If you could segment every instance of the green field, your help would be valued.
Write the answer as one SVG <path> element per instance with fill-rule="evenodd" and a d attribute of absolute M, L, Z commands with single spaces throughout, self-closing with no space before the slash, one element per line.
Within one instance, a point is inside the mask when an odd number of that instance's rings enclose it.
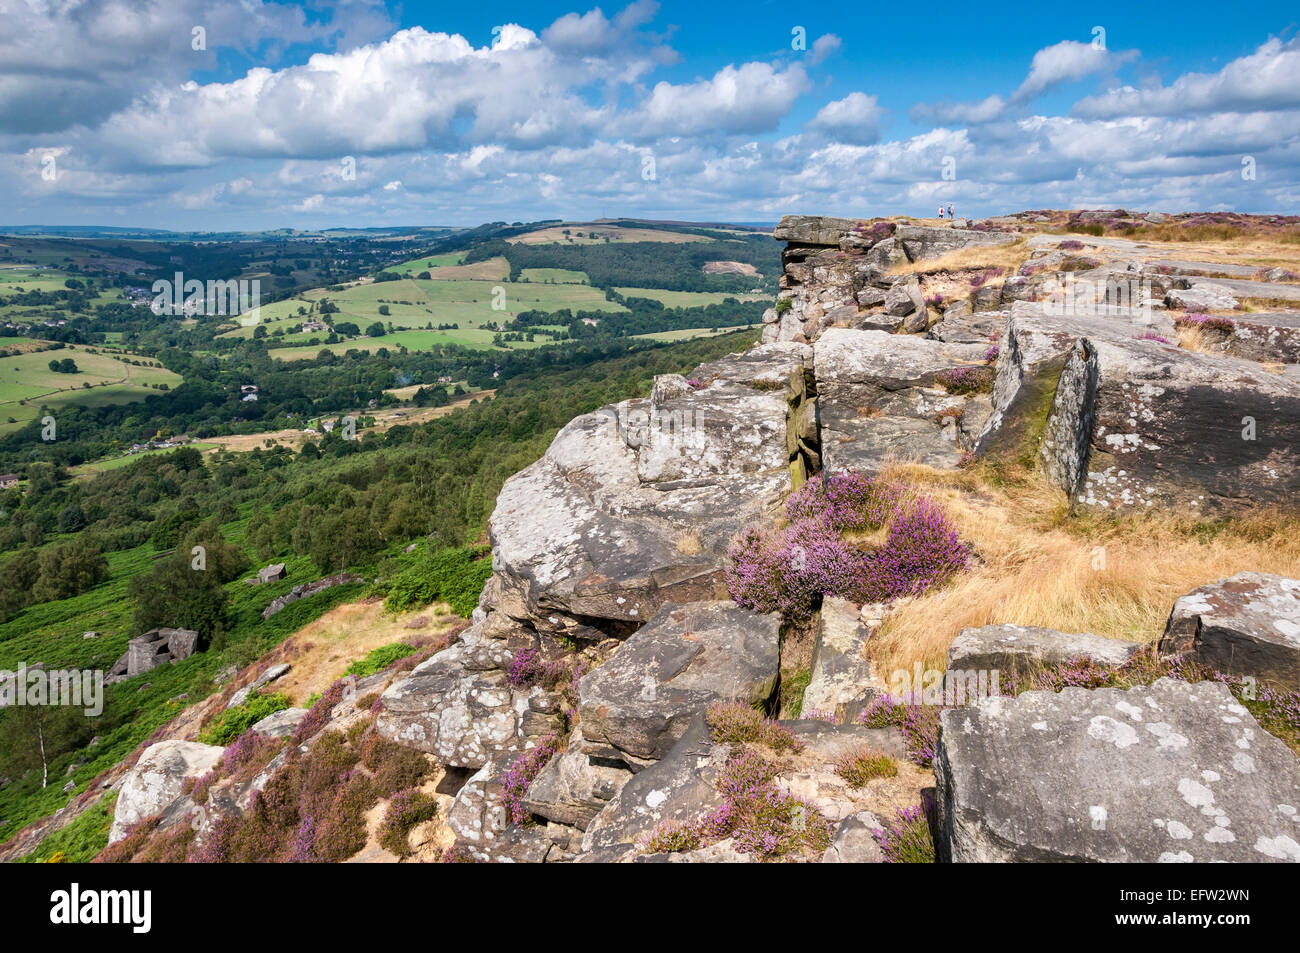
<path fill-rule="evenodd" d="M 403 274 L 413 275 L 423 271 L 443 267 L 459 265 L 463 262 L 465 252 L 453 252 L 440 255 L 417 259 L 393 266 L 387 270 Z"/>
<path fill-rule="evenodd" d="M 627 287 L 615 287 L 615 291 L 625 297 L 637 297 L 657 300 L 671 308 L 690 308 L 722 303 L 726 298 L 733 298 L 742 301 L 763 300 L 772 296 L 764 294 L 709 292 L 693 292 Z"/>
<path fill-rule="evenodd" d="M 179 448 L 172 447 L 142 451 L 134 454 L 123 454 L 119 456 L 105 458 L 70 468 L 69 473 L 73 476 L 87 476 L 128 466 L 144 457 L 169 453 Z M 201 452 L 217 448 L 219 444 L 196 442 L 185 445 Z"/>
<path fill-rule="evenodd" d="M 413 351 L 423 350 L 440 345 L 456 345 L 483 350 L 494 348 L 493 339 L 496 332 L 491 329 L 470 329 L 453 330 L 409 330 L 397 331 L 378 338 L 362 337 L 327 345 L 323 344 L 273 348 L 268 351 L 270 358 L 290 361 L 315 358 L 322 349 L 341 354 L 353 349 L 372 353 L 381 348 L 392 350 L 403 347 Z M 534 341 L 509 341 L 504 346 L 509 349 L 531 349 L 552 343 L 550 338 L 539 337 Z"/>
<path fill-rule="evenodd" d="M 717 329 L 707 328 L 684 329 L 631 335 L 635 338 L 668 342 L 686 340 L 706 336 L 718 335 L 746 329 L 750 326 L 739 325 Z"/>
<path fill-rule="evenodd" d="M 137 366 L 104 353 L 91 354 L 81 347 L 70 346 L 62 349 L 36 351 L 0 358 L 0 434 L 16 430 L 39 415 L 42 404 L 56 411 L 59 407 L 72 405 L 89 406 L 130 402 L 157 391 L 149 385 L 165 383 L 171 388 L 181 384 L 181 376 L 162 368 Z M 53 372 L 48 367 L 50 359 L 73 358 L 80 373 L 68 374 Z M 31 339 L 12 338 L 0 340 L 11 345 Z"/>
<path fill-rule="evenodd" d="M 567 284 L 589 284 L 589 277 L 584 272 L 560 268 L 531 268 L 521 270 L 520 277 L 521 281 L 546 283 Z"/>
<path fill-rule="evenodd" d="M 606 300 L 602 291 L 585 284 L 467 280 L 404 279 L 399 281 L 375 282 L 355 285 L 340 292 L 313 290 L 300 297 L 263 306 L 259 315 L 269 334 L 281 329 L 284 344 L 304 344 L 313 336 L 323 341 L 327 332 L 289 332 L 308 318 L 323 319 L 331 325 L 349 320 L 363 330 L 377 321 L 400 330 L 419 330 L 429 325 L 458 324 L 461 330 L 495 327 L 525 310 L 557 311 L 561 309 L 615 312 L 626 310 L 620 305 Z M 250 325 L 223 333 L 222 337 L 251 337 L 255 330 Z M 338 306 L 339 311 L 322 316 L 316 309 L 323 298 Z M 309 310 L 306 316 L 297 314 L 300 307 Z M 388 307 L 388 315 L 379 313 L 380 306 Z M 503 307 L 500 311 L 493 307 L 498 300 Z"/>

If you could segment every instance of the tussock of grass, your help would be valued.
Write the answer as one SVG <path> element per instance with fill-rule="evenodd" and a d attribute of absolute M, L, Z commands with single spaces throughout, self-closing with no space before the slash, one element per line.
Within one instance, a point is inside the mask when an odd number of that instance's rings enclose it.
<path fill-rule="evenodd" d="M 928 667 L 943 668 L 949 644 L 961 629 L 997 623 L 1046 626 L 1068 632 L 1088 632 L 1151 643 L 1160 637 L 1174 600 L 1197 587 L 1249 569 L 1300 577 L 1300 517 L 1268 511 L 1223 522 L 1194 521 L 1170 516 L 1110 517 L 1083 512 L 1071 515 L 1064 495 L 1033 475 L 990 488 L 978 470 L 950 475 L 917 466 L 892 466 L 888 475 L 924 489 L 942 502 L 964 538 L 973 544 L 980 562 L 945 586 L 897 607 L 873 642 L 873 656 L 885 673 L 921 662 Z"/>
<path fill-rule="evenodd" d="M 1029 257 L 1031 250 L 1023 238 L 1004 245 L 974 246 L 959 249 L 934 259 L 897 266 L 890 270 L 889 274 L 909 274 L 927 275 L 945 272 L 1002 267 L 1005 274 L 1015 274 Z"/>

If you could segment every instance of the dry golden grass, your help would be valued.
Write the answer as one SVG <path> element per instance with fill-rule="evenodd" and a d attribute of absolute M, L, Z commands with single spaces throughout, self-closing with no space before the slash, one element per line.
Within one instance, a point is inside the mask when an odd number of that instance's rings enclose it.
<path fill-rule="evenodd" d="M 1210 354 L 1222 354 L 1222 347 L 1218 346 L 1222 339 L 1222 335 L 1218 335 L 1216 341 L 1203 329 L 1195 326 L 1187 325 L 1177 325 L 1178 346 L 1183 349 L 1199 353 Z"/>
<path fill-rule="evenodd" d="M 490 398 L 495 394 L 494 388 L 459 397 L 447 405 L 435 407 L 419 407 L 389 408 L 371 411 L 353 411 L 353 417 L 369 416 L 375 418 L 374 426 L 358 433 L 358 437 L 368 432 L 383 433 L 397 425 L 413 426 L 444 416 L 469 405 L 472 401 Z M 202 442 L 216 445 L 205 452 L 214 453 L 221 449 L 236 452 L 246 452 L 266 447 L 266 440 L 298 450 L 309 440 L 320 441 L 321 434 L 304 434 L 300 429 L 287 429 L 275 431 L 207 438 Z M 333 419 L 333 415 L 327 415 L 327 419 Z"/>
<path fill-rule="evenodd" d="M 293 663 L 290 672 L 274 683 L 275 690 L 285 692 L 297 704 L 302 704 L 314 693 L 323 692 L 344 673 L 351 662 L 365 657 L 372 649 L 420 636 L 436 635 L 449 627 L 445 624 L 436 624 L 435 619 L 451 614 L 448 606 L 435 604 L 414 612 L 394 615 L 385 611 L 380 601 L 339 605 L 305 626 L 288 639 L 279 650 L 282 658 Z M 417 630 L 406 625 L 418 616 L 425 616 L 431 623 Z"/>
<path fill-rule="evenodd" d="M 1022 238 L 1009 244 L 992 246 L 972 246 L 959 249 L 934 259 L 898 266 L 890 270 L 891 274 L 913 273 L 923 275 L 962 270 L 972 270 L 1001 267 L 1005 274 L 1014 274 L 1029 257 L 1031 250 Z"/>
<path fill-rule="evenodd" d="M 1175 599 L 1199 586 L 1249 569 L 1300 577 L 1300 520 L 1271 513 L 1245 517 L 1217 526 L 1168 516 L 1119 518 L 1069 513 L 1065 496 L 1034 475 L 1017 485 L 991 486 L 978 469 L 952 474 L 912 465 L 891 467 L 889 475 L 942 501 L 965 539 L 973 545 L 981 563 L 938 591 L 899 606 L 872 641 L 871 654 L 882 674 L 911 667 L 917 660 L 927 667 L 944 668 L 948 646 L 962 628 L 998 623 L 1045 626 L 1068 632 L 1091 631 L 1105 636 L 1151 642 L 1159 638 Z"/>

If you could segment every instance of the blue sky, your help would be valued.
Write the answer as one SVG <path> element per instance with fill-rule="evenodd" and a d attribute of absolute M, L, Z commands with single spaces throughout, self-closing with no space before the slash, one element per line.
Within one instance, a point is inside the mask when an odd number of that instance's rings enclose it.
<path fill-rule="evenodd" d="M 1300 205 L 1300 11 L 1282 3 L 1023 5 L 712 3 L 435 3 L 332 0 L 300 5 L 253 0 L 4 0 L 0 53 L 0 224 L 93 224 L 208 229 L 436 224 L 603 215 L 774 222 L 782 213 L 929 214 L 940 201 L 975 216 L 1039 207 L 1125 207 L 1296 213 Z"/>

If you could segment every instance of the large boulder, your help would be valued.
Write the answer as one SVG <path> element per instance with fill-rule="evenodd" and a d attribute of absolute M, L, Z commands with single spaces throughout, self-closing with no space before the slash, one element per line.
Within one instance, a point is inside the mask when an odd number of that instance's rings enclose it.
<path fill-rule="evenodd" d="M 1223 684 L 1162 679 L 1150 687 L 1025 693 L 1017 698 L 991 697 L 976 705 L 945 710 L 935 761 L 939 821 L 938 858 L 959 862 L 1087 861 L 1126 862 L 1300 861 L 1300 759 L 1281 741 L 1265 732 Z"/>
<path fill-rule="evenodd" d="M 510 683 L 509 672 L 517 655 L 506 641 L 483 637 L 480 624 L 463 633 L 460 641 L 416 666 L 407 678 L 396 681 L 381 695 L 376 730 L 386 738 L 434 755 L 442 764 L 479 769 L 498 755 L 523 752 L 547 735 L 562 731 L 563 717 L 552 695 L 539 686 L 521 686 Z"/>
<path fill-rule="evenodd" d="M 1183 654 L 1224 673 L 1254 677 L 1285 691 L 1300 691 L 1300 580 L 1267 573 L 1245 572 L 1194 590 L 1176 601 L 1159 645 L 1161 653 Z"/>
<path fill-rule="evenodd" d="M 664 605 L 650 622 L 620 646 L 607 661 L 578 680 L 579 708 L 585 750 L 598 757 L 624 761 L 634 769 L 663 757 L 685 731 L 692 717 L 715 701 L 764 702 L 772 695 L 778 681 L 780 621 L 776 614 L 760 615 L 740 608 L 728 600 Z"/>
<path fill-rule="evenodd" d="M 1201 509 L 1291 500 L 1300 486 L 1300 386 L 1287 376 L 1267 373 L 1252 362 L 1188 351 L 1137 337 L 1138 328 L 1149 327 L 1142 309 L 1108 311 L 1099 317 L 1057 316 L 1037 305 L 1015 305 L 1000 347 L 991 418 L 978 439 L 977 454 L 1038 456 L 1050 480 L 1084 505 L 1144 509 L 1156 504 Z M 1033 445 L 1034 434 L 1041 434 L 1041 445 Z"/>
<path fill-rule="evenodd" d="M 177 740 L 167 740 L 149 746 L 141 755 L 134 767 L 125 775 L 120 786 L 108 842 L 112 844 L 126 836 L 129 828 L 141 821 L 166 811 L 175 815 L 172 822 L 181 822 L 184 812 L 168 811 L 183 799 L 182 789 L 185 780 L 206 774 L 217 765 L 226 749 L 222 747 Z"/>
<path fill-rule="evenodd" d="M 861 220 L 821 216 L 785 215 L 772 234 L 777 240 L 802 245 L 838 246 L 845 237 L 861 224 Z"/>
<path fill-rule="evenodd" d="M 1077 659 L 1086 659 L 1103 665 L 1120 666 L 1132 659 L 1143 647 L 1140 643 L 1109 638 L 1091 633 L 1066 633 L 1042 627 L 998 624 L 962 629 L 950 645 L 947 660 L 949 670 L 997 671 L 1011 673 L 1023 673 Z"/>
<path fill-rule="evenodd" d="M 823 465 L 827 471 L 878 470 L 891 459 L 913 460 L 940 468 L 955 468 L 988 414 L 986 399 L 948 392 L 940 382 L 945 372 L 982 366 L 986 345 L 952 344 L 906 335 L 833 328 L 825 332 L 814 345 L 814 370 L 817 383 Z"/>
<path fill-rule="evenodd" d="M 688 602 L 725 596 L 722 574 L 733 537 L 802 480 L 805 469 L 797 432 L 804 394 L 804 368 L 811 351 L 806 346 L 777 343 L 703 366 L 692 377 L 661 376 L 650 399 L 628 401 L 574 419 L 557 436 L 543 458 L 505 482 L 489 524 L 495 575 L 492 591 L 495 608 L 536 629 L 566 633 L 580 625 L 621 637 L 646 622 L 664 602 Z"/>

